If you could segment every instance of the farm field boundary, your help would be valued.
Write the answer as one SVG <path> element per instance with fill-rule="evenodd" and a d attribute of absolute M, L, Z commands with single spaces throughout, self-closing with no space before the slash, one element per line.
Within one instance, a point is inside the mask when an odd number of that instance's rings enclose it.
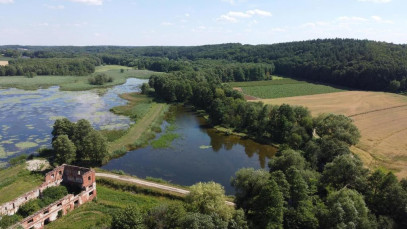
<path fill-rule="evenodd" d="M 238 82 L 230 83 L 231 86 L 239 90 L 247 97 L 252 99 L 257 98 L 267 99 L 289 97 L 299 96 L 306 95 L 321 94 L 346 91 L 343 89 L 337 88 L 332 86 L 307 82 L 288 78 L 284 78 L 278 80 L 262 81 Z"/>
<path fill-rule="evenodd" d="M 354 147 L 352 147 L 352 151 L 360 156 L 366 165 L 372 168 L 381 168 L 393 171 L 400 178 L 407 178 L 407 142 L 404 140 L 407 135 L 407 97 L 400 95 L 390 93 L 378 92 L 352 91 L 343 92 L 315 95 L 301 96 L 285 98 L 257 100 L 269 104 L 282 104 L 301 105 L 309 108 L 314 117 L 320 113 L 330 113 L 343 114 L 351 117 L 355 124 L 361 132 L 361 141 Z"/>

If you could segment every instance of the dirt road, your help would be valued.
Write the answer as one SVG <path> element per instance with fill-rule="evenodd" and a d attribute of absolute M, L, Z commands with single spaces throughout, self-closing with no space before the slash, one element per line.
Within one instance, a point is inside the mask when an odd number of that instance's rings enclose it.
<path fill-rule="evenodd" d="M 169 191 L 177 193 L 184 195 L 187 195 L 190 191 L 186 190 L 161 184 L 159 184 L 139 179 L 131 177 L 119 175 L 104 173 L 96 173 L 97 178 L 98 177 L 102 177 L 109 178 L 122 181 L 129 182 L 142 185 L 144 186 L 151 187 L 159 189 L 166 191 Z M 227 205 L 231 206 L 235 206 L 235 204 L 234 203 L 229 201 L 225 201 Z"/>

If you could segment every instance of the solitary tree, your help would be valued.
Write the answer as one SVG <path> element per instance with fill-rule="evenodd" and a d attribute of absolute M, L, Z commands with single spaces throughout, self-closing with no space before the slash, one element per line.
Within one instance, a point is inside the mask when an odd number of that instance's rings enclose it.
<path fill-rule="evenodd" d="M 200 182 L 190 187 L 190 193 L 187 195 L 186 200 L 192 210 L 204 214 L 209 214 L 214 213 L 220 216 L 223 220 L 228 221 L 232 217 L 231 212 L 229 208 L 225 202 L 226 198 L 225 197 L 225 191 L 221 185 L 214 182 L 202 183 Z"/>

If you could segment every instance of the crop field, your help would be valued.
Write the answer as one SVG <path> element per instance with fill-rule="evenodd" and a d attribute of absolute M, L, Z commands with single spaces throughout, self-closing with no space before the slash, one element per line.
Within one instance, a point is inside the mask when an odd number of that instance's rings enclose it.
<path fill-rule="evenodd" d="M 95 73 L 89 76 L 36 76 L 33 78 L 29 78 L 22 76 L 0 77 L 0 88 L 9 88 L 13 87 L 21 89 L 32 90 L 39 88 L 46 88 L 52 86 L 60 86 L 61 90 L 70 91 L 74 91 L 87 90 L 95 88 L 103 88 L 121 84 L 125 83 L 127 78 L 141 78 L 145 79 L 150 77 L 153 74 L 164 74 L 146 70 L 137 70 L 126 67 L 114 65 L 107 65 L 105 66 L 100 66 L 96 67 Z M 88 78 L 93 75 L 97 74 L 100 73 L 104 73 L 108 76 L 113 78 L 113 82 L 102 85 L 92 85 L 88 83 Z M 123 73 L 120 72 L 120 69 L 124 69 Z"/>
<path fill-rule="evenodd" d="M 344 92 L 294 97 L 289 98 L 269 99 L 259 100 L 269 104 L 281 104 L 285 103 L 295 105 L 300 105 L 308 107 L 314 116 L 320 113 L 334 113 L 347 115 L 352 118 L 355 124 L 361 132 L 362 137 L 359 143 L 354 147 L 352 147 L 352 151 L 360 156 L 366 165 L 371 168 L 381 168 L 393 171 L 400 178 L 407 178 L 407 144 L 406 140 L 407 132 L 407 97 L 391 93 L 377 92 L 350 91 Z"/>
<path fill-rule="evenodd" d="M 277 80 L 265 81 L 259 81 L 243 82 L 231 83 L 231 86 L 238 90 L 243 92 L 247 96 L 251 96 L 257 98 L 269 99 L 274 98 L 278 98 L 298 96 L 306 95 L 321 94 L 345 91 L 342 89 L 336 88 L 331 86 L 311 83 L 305 81 L 301 81 L 287 78 L 282 78 Z"/>

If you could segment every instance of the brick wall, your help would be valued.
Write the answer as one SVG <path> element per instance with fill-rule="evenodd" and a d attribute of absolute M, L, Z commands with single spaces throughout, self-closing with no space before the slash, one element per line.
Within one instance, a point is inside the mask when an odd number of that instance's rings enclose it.
<path fill-rule="evenodd" d="M 94 170 L 86 168 L 64 164 L 47 173 L 45 179 L 44 183 L 34 190 L 30 191 L 11 201 L 0 205 L 0 215 L 11 215 L 15 214 L 20 206 L 33 199 L 37 198 L 41 195 L 42 191 L 49 187 L 61 185 L 59 184 L 64 183 L 71 185 L 74 185 L 80 188 L 81 192 L 77 195 L 70 194 L 53 203 L 21 221 L 18 225 L 28 229 L 34 229 L 43 228 L 46 223 L 56 220 L 58 218 L 58 214 L 63 215 L 86 202 L 93 200 L 96 196 L 96 182 Z"/>

